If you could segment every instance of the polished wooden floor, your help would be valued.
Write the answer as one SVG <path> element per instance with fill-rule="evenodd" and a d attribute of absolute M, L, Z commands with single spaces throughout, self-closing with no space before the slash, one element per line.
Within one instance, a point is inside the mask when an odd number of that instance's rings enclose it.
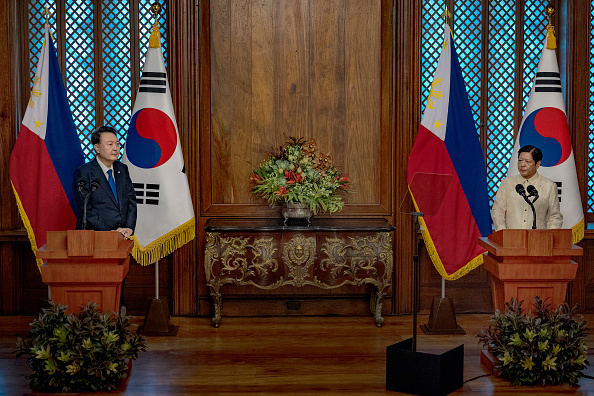
<path fill-rule="evenodd" d="M 398 394 L 385 390 L 386 347 L 410 337 L 412 333 L 412 318 L 390 316 L 382 328 L 377 328 L 370 317 L 224 317 L 218 330 L 209 325 L 211 319 L 178 317 L 171 318 L 171 323 L 179 326 L 178 336 L 174 337 L 148 337 L 148 351 L 141 354 L 139 360 L 134 361 L 131 375 L 125 391 L 111 394 L 142 395 L 360 395 Z M 519 387 L 489 375 L 479 362 L 481 348 L 476 337 L 480 329 L 488 327 L 489 315 L 457 315 L 458 322 L 468 334 L 462 335 L 427 336 L 420 331 L 418 335 L 418 350 L 437 354 L 462 344 L 465 348 L 464 387 L 452 394 L 491 395 L 504 394 L 525 395 L 594 394 L 594 368 L 590 367 L 584 373 L 591 378 L 580 378 L 580 388 L 556 387 Z M 0 395 L 21 395 L 32 394 L 25 378 L 31 371 L 24 358 L 16 359 L 12 353 L 17 336 L 26 334 L 31 317 L 0 317 Z M 588 335 L 589 354 L 594 354 L 594 335 Z M 419 316 L 419 324 L 427 323 L 427 316 Z M 594 319 L 594 315 L 585 315 L 590 322 Z M 142 324 L 142 318 L 136 318 L 135 323 Z"/>

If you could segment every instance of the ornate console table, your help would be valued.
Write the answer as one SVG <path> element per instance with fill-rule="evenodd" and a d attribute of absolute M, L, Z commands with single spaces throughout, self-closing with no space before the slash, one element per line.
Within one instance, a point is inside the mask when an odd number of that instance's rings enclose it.
<path fill-rule="evenodd" d="M 379 328 L 384 320 L 381 314 L 383 299 L 391 281 L 393 265 L 392 242 L 392 232 L 395 228 L 383 219 L 313 219 L 311 226 L 284 226 L 282 219 L 210 219 L 206 226 L 205 271 L 207 284 L 211 291 L 215 311 L 212 322 L 215 327 L 219 326 L 222 313 L 222 286 L 226 284 L 249 285 L 262 289 L 271 290 L 290 285 L 295 287 L 314 286 L 323 289 L 333 289 L 346 285 L 373 285 L 370 302 L 371 312 Z"/>

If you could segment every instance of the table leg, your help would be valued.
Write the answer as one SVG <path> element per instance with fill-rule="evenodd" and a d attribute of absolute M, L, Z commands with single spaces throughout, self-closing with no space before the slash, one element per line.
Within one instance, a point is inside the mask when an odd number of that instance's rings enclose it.
<path fill-rule="evenodd" d="M 370 297 L 370 307 L 372 316 L 374 316 L 376 323 L 377 327 L 381 327 L 383 325 L 384 319 L 381 313 L 383 302 L 384 293 L 377 288 L 378 287 L 373 286 Z"/>
<path fill-rule="evenodd" d="M 214 290 L 210 293 L 213 299 L 214 311 L 214 316 L 212 319 L 212 326 L 216 328 L 218 328 L 220 324 L 222 313 L 222 296 L 220 292 Z"/>

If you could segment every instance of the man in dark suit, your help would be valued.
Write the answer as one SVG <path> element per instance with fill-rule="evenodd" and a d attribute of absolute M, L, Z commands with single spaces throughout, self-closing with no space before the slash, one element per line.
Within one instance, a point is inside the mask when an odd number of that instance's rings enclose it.
<path fill-rule="evenodd" d="M 127 240 L 133 234 L 136 224 L 137 212 L 135 191 L 126 165 L 117 160 L 120 154 L 120 145 L 114 128 L 103 126 L 96 129 L 91 136 L 91 141 L 96 152 L 96 158 L 76 169 L 73 182 L 73 188 L 77 209 L 77 229 L 84 229 L 84 206 L 85 197 L 89 194 L 86 209 L 86 229 L 101 231 L 118 230 Z"/>

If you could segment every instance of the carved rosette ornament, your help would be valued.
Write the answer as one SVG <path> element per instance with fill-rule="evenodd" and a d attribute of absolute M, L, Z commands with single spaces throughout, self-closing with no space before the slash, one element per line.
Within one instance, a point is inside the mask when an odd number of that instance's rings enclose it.
<path fill-rule="evenodd" d="M 306 278 L 310 277 L 309 268 L 315 263 L 316 243 L 315 237 L 311 237 L 307 238 L 300 234 L 296 234 L 283 248 L 283 257 L 284 263 L 289 269 L 289 279 L 286 283 L 297 287 L 301 287 L 307 284 L 313 284 L 309 281 L 306 281 Z"/>

